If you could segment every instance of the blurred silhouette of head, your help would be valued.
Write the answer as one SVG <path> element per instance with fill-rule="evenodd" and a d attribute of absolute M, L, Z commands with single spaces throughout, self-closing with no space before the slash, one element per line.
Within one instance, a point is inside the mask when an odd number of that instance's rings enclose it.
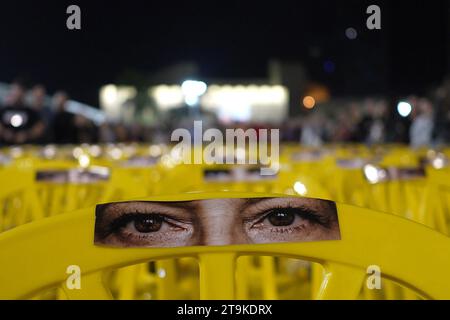
<path fill-rule="evenodd" d="M 377 106 L 376 111 L 377 109 L 377 114 L 379 117 L 383 117 L 387 115 L 386 114 L 388 110 L 388 103 L 386 99 L 382 98 L 377 101 Z"/>
<path fill-rule="evenodd" d="M 25 93 L 25 89 L 23 85 L 17 82 L 16 82 L 11 85 L 10 90 L 6 99 L 5 104 L 9 106 L 23 106 L 24 102 Z"/>
<path fill-rule="evenodd" d="M 39 109 L 44 107 L 45 103 L 46 90 L 44 86 L 40 84 L 38 84 L 33 87 L 31 92 L 32 96 L 32 106 L 35 108 Z"/>
<path fill-rule="evenodd" d="M 421 114 L 426 114 L 428 115 L 432 113 L 433 111 L 433 107 L 432 103 L 429 99 L 425 98 L 420 98 L 417 103 L 420 115 Z"/>
<path fill-rule="evenodd" d="M 68 100 L 68 94 L 62 91 L 58 91 L 60 92 L 55 93 L 53 98 L 53 102 L 54 106 L 57 111 L 64 111 L 65 109 L 66 104 Z"/>

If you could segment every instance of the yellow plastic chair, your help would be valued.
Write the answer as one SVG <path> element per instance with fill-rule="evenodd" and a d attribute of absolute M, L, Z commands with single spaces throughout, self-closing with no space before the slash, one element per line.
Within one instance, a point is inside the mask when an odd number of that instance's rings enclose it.
<path fill-rule="evenodd" d="M 4 170 L 0 171 L 0 179 L 3 183 L 0 189 L 0 232 L 25 223 L 29 221 L 40 219 L 45 216 L 44 209 L 36 191 L 33 172 L 7 168 Z"/>
<path fill-rule="evenodd" d="M 427 180 L 425 188 L 421 195 L 421 200 L 418 215 L 418 220 L 423 223 L 445 234 L 450 235 L 450 168 L 436 169 L 428 167 L 427 170 Z"/>
<path fill-rule="evenodd" d="M 223 182 L 224 181 L 205 180 L 204 175 L 205 171 L 232 170 L 236 168 L 245 169 L 247 166 L 231 165 L 181 165 L 174 168 L 159 185 L 163 194 L 168 192 L 214 192 L 221 191 L 281 193 L 289 195 L 295 194 L 326 199 L 332 199 L 326 191 L 316 180 L 305 174 L 291 172 L 289 166 L 283 166 L 276 177 L 264 177 L 259 180 L 246 180 Z M 288 273 L 281 270 L 276 273 L 274 271 L 279 263 L 285 263 L 273 257 L 241 257 L 236 272 L 241 284 L 237 295 L 238 299 L 249 299 L 257 287 L 262 291 L 262 297 L 268 299 L 277 298 L 276 289 L 280 282 L 299 281 L 298 276 L 290 277 Z M 297 271 L 303 275 L 302 282 L 307 284 L 308 280 L 309 268 L 317 268 L 317 265 L 308 265 L 302 264 Z M 321 274 L 316 272 L 312 274 Z"/>
<path fill-rule="evenodd" d="M 243 169 L 248 167 L 236 165 L 181 165 L 174 168 L 159 185 L 161 193 L 173 192 L 215 192 L 219 191 L 248 192 L 282 193 L 287 195 L 298 194 L 305 196 L 322 198 L 323 199 L 330 199 L 329 195 L 315 180 L 304 174 L 292 173 L 286 167 L 282 168 L 276 177 L 266 177 L 260 180 L 250 180 L 232 181 L 226 182 L 205 180 L 204 175 L 205 171 L 218 170 L 232 170 L 237 167 Z M 288 279 L 286 272 L 273 272 L 279 263 L 284 263 L 279 259 L 267 256 L 268 257 L 240 257 L 236 272 L 241 284 L 236 298 L 243 299 L 249 299 L 256 286 L 262 291 L 262 297 L 266 299 L 273 299 L 277 297 L 276 288 L 280 282 L 286 282 Z M 309 266 L 302 265 L 303 270 L 297 270 L 304 273 L 303 282 L 310 281 L 306 277 L 308 273 Z M 290 280 L 297 280 L 293 277 L 289 277 Z M 249 277 L 253 279 L 246 279 Z"/>
<path fill-rule="evenodd" d="M 391 215 L 342 204 L 337 204 L 342 240 L 328 241 L 255 245 L 186 247 L 178 248 L 109 248 L 94 245 L 94 208 L 84 209 L 72 214 L 60 215 L 16 228 L 0 235 L 0 299 L 16 299 L 25 298 L 47 288 L 61 286 L 69 299 L 105 299 L 111 297 L 103 282 L 104 270 L 156 260 L 183 257 L 193 257 L 199 260 L 200 274 L 200 299 L 232 299 L 236 298 L 235 269 L 236 257 L 243 255 L 274 255 L 305 259 L 322 264 L 326 272 L 316 299 L 356 299 L 367 275 L 367 266 L 378 265 L 384 276 L 414 290 L 424 298 L 437 299 L 450 299 L 450 279 L 447 275 L 450 265 L 450 238 L 422 225 Z M 269 194 L 222 193 L 208 193 L 158 197 L 139 200 L 184 201 L 200 199 L 273 197 L 278 195 Z M 77 265 L 81 270 L 81 290 L 68 290 L 66 283 L 68 266 Z"/>

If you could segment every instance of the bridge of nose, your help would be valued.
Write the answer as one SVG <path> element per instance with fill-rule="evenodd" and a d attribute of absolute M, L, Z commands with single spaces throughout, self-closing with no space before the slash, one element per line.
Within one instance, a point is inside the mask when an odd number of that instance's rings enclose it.
<path fill-rule="evenodd" d="M 244 243 L 243 239 L 238 239 L 242 236 L 242 232 L 236 232 L 235 228 L 242 226 L 238 222 L 240 210 L 240 205 L 244 202 L 239 200 L 239 203 L 230 199 L 215 199 L 213 200 L 202 200 L 199 215 L 202 233 L 201 237 L 203 245 L 219 245 L 240 243 Z"/>

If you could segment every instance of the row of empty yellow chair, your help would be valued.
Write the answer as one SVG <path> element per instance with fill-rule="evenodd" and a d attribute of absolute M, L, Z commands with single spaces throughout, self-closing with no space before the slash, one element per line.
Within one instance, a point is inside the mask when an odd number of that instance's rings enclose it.
<path fill-rule="evenodd" d="M 219 246 L 214 247 L 206 246 L 171 248 L 145 248 L 119 249 L 94 245 L 92 232 L 94 225 L 93 208 L 86 208 L 73 213 L 56 216 L 3 233 L 0 238 L 2 252 L 1 267 L 2 298 L 25 298 L 52 286 L 61 286 L 68 298 L 110 298 L 111 294 L 104 282 L 104 271 L 150 260 L 189 257 L 197 259 L 199 263 L 199 288 L 200 298 L 211 299 L 235 299 L 237 291 L 236 262 L 237 256 L 256 255 L 274 255 L 305 259 L 321 264 L 324 269 L 324 276 L 314 298 L 328 299 L 357 299 L 367 277 L 367 266 L 378 265 L 385 276 L 412 290 L 423 298 L 448 299 L 449 278 L 445 276 L 450 264 L 447 254 L 450 242 L 448 237 L 427 227 L 399 217 L 349 205 L 337 204 L 342 238 L 336 241 L 293 243 L 281 243 L 261 245 Z M 226 193 L 205 193 L 149 198 L 144 200 L 172 201 L 242 197 L 249 198 L 278 195 L 270 194 Z M 67 267 L 76 264 L 82 269 L 81 290 L 66 290 Z M 139 277 L 139 268 L 130 276 Z M 261 280 L 271 280 L 262 276 Z"/>

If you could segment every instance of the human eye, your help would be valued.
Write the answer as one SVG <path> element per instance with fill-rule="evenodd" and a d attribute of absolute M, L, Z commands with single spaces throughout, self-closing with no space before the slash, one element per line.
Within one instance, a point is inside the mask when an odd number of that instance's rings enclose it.
<path fill-rule="evenodd" d="M 321 221 L 319 215 L 314 211 L 307 208 L 295 207 L 279 207 L 277 208 L 271 209 L 264 213 L 262 217 L 253 225 L 253 228 L 261 228 L 259 229 L 268 228 L 271 232 L 284 233 L 291 233 L 295 231 L 304 231 L 306 228 L 314 226 L 317 224 L 322 225 L 326 225 L 326 221 Z"/>
<path fill-rule="evenodd" d="M 339 226 L 337 222 L 337 214 L 334 206 L 327 204 L 311 203 L 311 201 L 302 202 L 302 200 L 289 200 L 281 198 L 275 200 L 264 202 L 258 205 L 259 209 L 255 217 L 247 224 L 247 228 L 249 236 L 255 243 L 288 242 L 307 241 L 333 239 L 339 239 Z M 315 200 L 318 201 L 326 201 L 324 200 Z"/>
<path fill-rule="evenodd" d="M 114 210 L 109 216 L 107 211 L 102 222 L 96 225 L 96 242 L 107 245 L 127 247 L 170 247 L 184 245 L 189 239 L 192 234 L 193 229 L 192 224 L 179 214 L 176 210 L 147 207 L 140 205 L 135 206 L 131 205 L 123 206 Z"/>
<path fill-rule="evenodd" d="M 275 227 L 281 231 L 286 230 L 284 227 L 296 227 L 303 226 L 305 223 L 307 221 L 315 223 L 320 223 L 319 218 L 315 212 L 304 208 L 281 207 L 270 210 L 261 220 L 260 225 L 264 224 L 271 227 Z"/>

